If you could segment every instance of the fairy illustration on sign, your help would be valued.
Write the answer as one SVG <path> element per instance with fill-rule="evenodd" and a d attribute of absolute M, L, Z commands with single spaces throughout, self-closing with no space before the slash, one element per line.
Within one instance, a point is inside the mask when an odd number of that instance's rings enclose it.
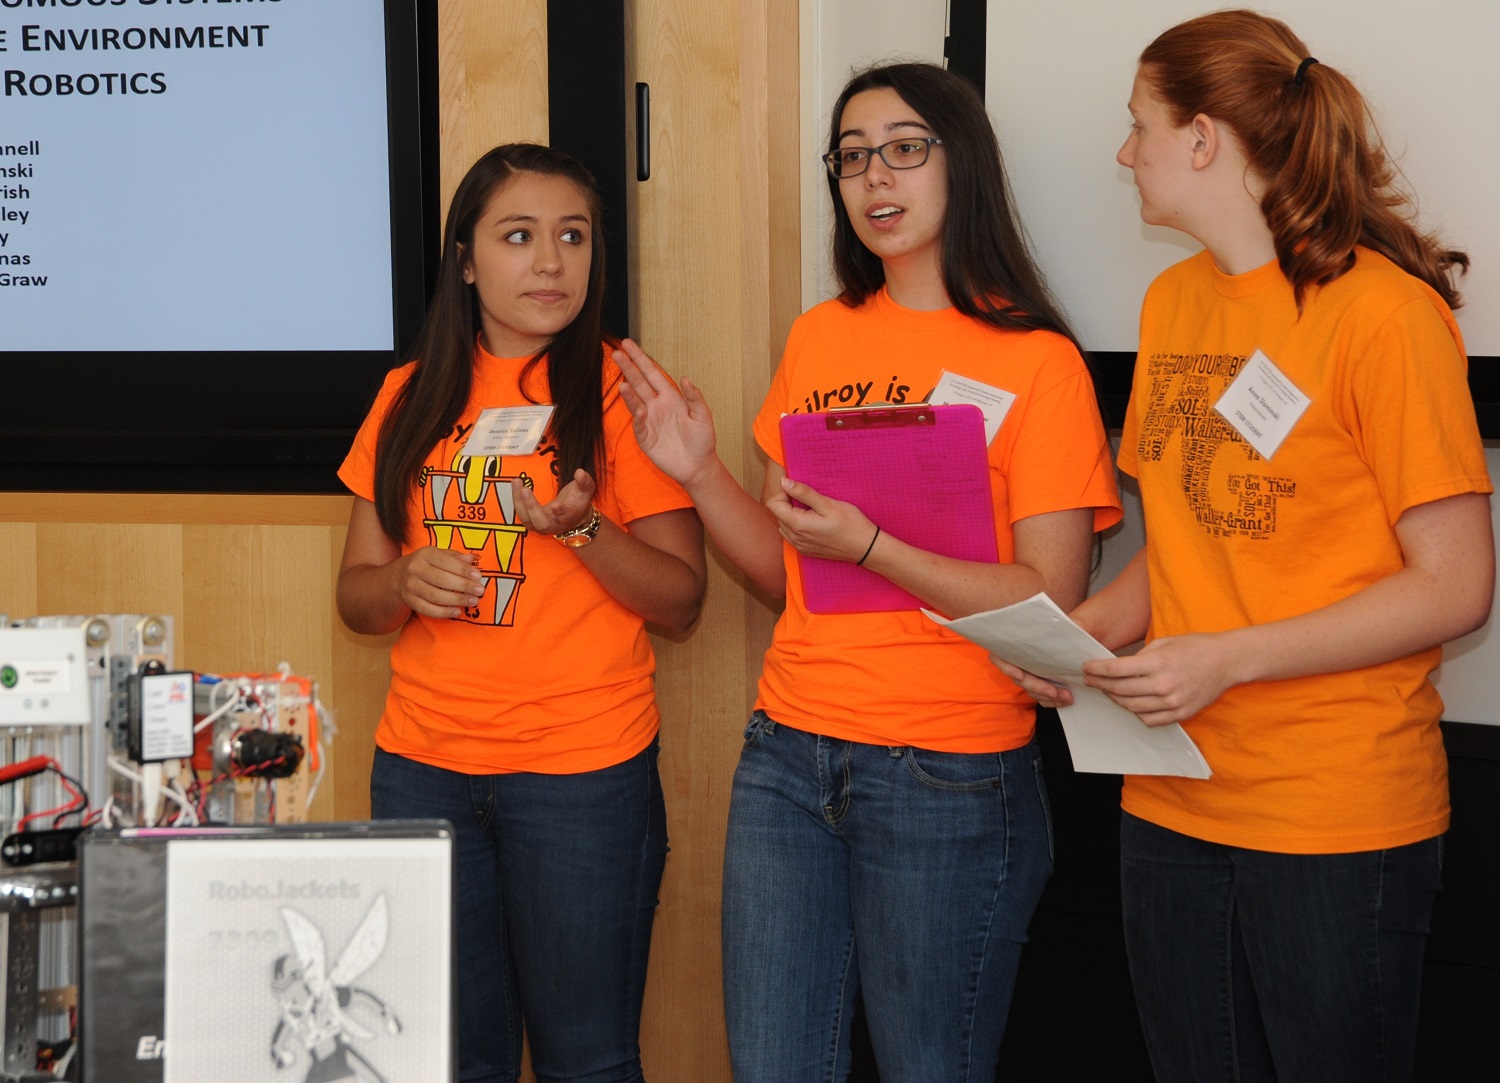
<path fill-rule="evenodd" d="M 272 983 L 282 1015 L 271 1040 L 271 1057 L 280 1070 L 295 1065 L 300 1051 L 306 1050 L 310 1063 L 304 1083 L 338 1083 L 351 1080 L 361 1083 L 386 1083 L 385 1078 L 349 1042 L 372 1040 L 376 1034 L 345 1012 L 350 1009 L 376 1014 L 389 1034 L 400 1034 L 401 1025 L 397 1016 L 378 996 L 350 984 L 377 960 L 385 948 L 388 931 L 388 910 L 384 893 L 377 897 L 330 972 L 326 968 L 324 934 L 304 914 L 283 906 L 280 911 L 295 952 L 280 956 L 273 965 Z"/>

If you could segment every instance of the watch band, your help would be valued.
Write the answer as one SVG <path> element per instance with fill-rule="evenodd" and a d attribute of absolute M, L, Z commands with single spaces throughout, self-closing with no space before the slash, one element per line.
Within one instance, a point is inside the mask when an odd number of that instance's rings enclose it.
<path fill-rule="evenodd" d="M 554 535 L 557 541 L 570 548 L 580 548 L 589 544 L 593 541 L 602 523 L 602 516 L 596 505 L 591 505 L 592 515 L 583 524 Z"/>

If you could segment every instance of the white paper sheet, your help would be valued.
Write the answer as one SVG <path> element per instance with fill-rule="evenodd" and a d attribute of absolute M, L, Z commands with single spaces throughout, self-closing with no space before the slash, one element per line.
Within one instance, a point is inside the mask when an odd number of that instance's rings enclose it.
<path fill-rule="evenodd" d="M 1112 653 L 1072 621 L 1047 595 L 1041 593 L 1010 606 L 951 620 L 924 609 L 926 616 L 1017 666 L 1053 682 L 1066 685 L 1073 692 L 1074 704 L 1058 709 L 1075 770 L 1096 773 L 1171 775 L 1208 779 L 1212 772 L 1200 751 L 1179 724 L 1149 727 L 1100 691 L 1082 684 L 1082 665 L 1087 660 L 1113 657 Z"/>

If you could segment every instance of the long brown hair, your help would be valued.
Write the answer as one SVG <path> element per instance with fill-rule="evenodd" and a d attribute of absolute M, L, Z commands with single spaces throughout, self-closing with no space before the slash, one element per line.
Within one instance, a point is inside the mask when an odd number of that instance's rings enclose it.
<path fill-rule="evenodd" d="M 1014 208 L 994 130 L 979 94 L 967 79 L 930 63 L 886 63 L 858 72 L 846 85 L 833 108 L 827 150 L 837 150 L 842 116 L 849 99 L 866 90 L 890 88 L 942 139 L 948 187 L 947 208 L 941 242 L 941 270 L 944 287 L 955 310 L 1000 329 L 1055 331 L 1078 343 L 1035 262 Z M 834 208 L 833 258 L 843 303 L 858 306 L 885 283 L 884 265 L 858 238 L 840 194 L 839 179 L 827 178 Z"/>
<path fill-rule="evenodd" d="M 408 356 L 416 362 L 412 376 L 396 396 L 382 424 L 376 445 L 375 504 L 382 528 L 392 540 L 405 541 L 411 526 L 407 519 L 408 499 L 428 454 L 456 425 L 469 401 L 480 316 L 476 289 L 464 281 L 465 253 L 471 250 L 475 227 L 494 194 L 519 172 L 560 177 L 573 182 L 586 197 L 592 237 L 592 253 L 585 300 L 576 318 L 528 361 L 520 377 L 521 387 L 544 356 L 548 358 L 549 389 L 555 409 L 549 431 L 557 446 L 558 484 L 565 484 L 579 467 L 590 471 L 601 488 L 606 484 L 602 469 L 602 336 L 600 319 L 603 301 L 605 257 L 598 196 L 591 174 L 572 156 L 544 146 L 520 143 L 498 146 L 481 157 L 463 177 L 452 199 L 445 227 L 440 265 L 429 310 Z"/>
<path fill-rule="evenodd" d="M 1356 244 L 1375 250 L 1436 290 L 1453 310 L 1462 304 L 1452 276 L 1470 263 L 1465 252 L 1450 249 L 1413 227 L 1411 199 L 1397 187 L 1397 171 L 1389 159 L 1362 96 L 1349 79 L 1332 67 L 1308 60 L 1308 48 L 1283 22 L 1246 9 L 1205 14 L 1166 30 L 1140 54 L 1141 74 L 1181 127 L 1200 113 L 1228 126 L 1240 141 L 1257 176 L 1267 184 L 1261 208 L 1273 236 L 1278 260 L 1300 307 L 1309 287 L 1332 281 L 1353 267 Z"/>

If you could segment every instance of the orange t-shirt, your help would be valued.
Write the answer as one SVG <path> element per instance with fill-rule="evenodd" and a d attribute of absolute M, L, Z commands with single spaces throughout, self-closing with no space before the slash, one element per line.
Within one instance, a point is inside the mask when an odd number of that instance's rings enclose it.
<path fill-rule="evenodd" d="M 391 653 L 391 685 L 375 739 L 380 748 L 435 766 L 468 774 L 526 771 L 555 774 L 595 770 L 622 762 L 645 748 L 658 732 L 653 655 L 642 619 L 614 600 L 569 549 L 548 536 L 534 537 L 514 520 L 509 478 L 527 476 L 541 503 L 556 496 L 555 449 L 546 437 L 532 454 L 468 460 L 460 453 L 481 409 L 550 402 L 545 360 L 528 380 L 529 400 L 516 382 L 526 359 L 499 359 L 478 348 L 471 397 L 455 429 L 428 455 L 423 480 L 411 494 L 408 513 L 412 528 L 402 552 L 433 544 L 477 554 L 487 587 L 480 604 L 455 620 L 414 616 L 405 623 Z M 650 463 L 635 442 L 629 415 L 617 392 L 621 373 L 606 357 L 604 380 L 604 443 L 606 470 L 595 502 L 604 516 L 627 528 L 634 519 L 692 506 L 685 493 Z M 357 496 L 373 500 L 375 444 L 381 421 L 414 367 L 409 365 L 390 372 L 338 475 Z"/>
<path fill-rule="evenodd" d="M 900 307 L 882 290 L 856 309 L 830 300 L 799 317 L 753 430 L 757 441 L 775 462 L 784 463 L 778 422 L 782 414 L 875 403 L 922 402 L 946 370 L 1010 392 L 1016 397 L 989 449 L 994 515 L 1001 562 L 1014 560 L 1013 522 L 1027 516 L 1080 508 L 1095 508 L 1094 529 L 1102 530 L 1120 519 L 1119 500 L 1090 374 L 1072 343 L 1054 332 L 1001 332 L 953 310 L 917 311 Z M 998 752 L 1026 744 L 1034 728 L 1034 704 L 990 662 L 986 651 L 915 612 L 812 614 L 804 606 L 795 551 L 784 545 L 788 598 L 765 658 L 757 705 L 782 724 L 840 739 L 957 752 Z"/>
<path fill-rule="evenodd" d="M 1491 488 L 1465 377 L 1466 358 L 1452 314 L 1434 291 L 1374 252 L 1360 249 L 1352 271 L 1309 292 L 1299 319 L 1290 286 L 1274 262 L 1243 275 L 1223 275 L 1205 251 L 1169 269 L 1152 285 L 1144 304 L 1134 386 L 1121 442 L 1120 467 L 1141 480 L 1152 612 L 1149 638 L 1243 627 L 1300 615 L 1347 597 L 1404 566 L 1393 524 L 1411 506 Z M 1437 649 L 1354 671 L 1236 686 L 1185 725 L 1214 772 L 1211 780 L 1128 776 L 1122 802 L 1128 812 L 1172 830 L 1221 844 L 1292 853 L 1350 852 L 1404 845 L 1444 832 L 1449 814 L 1440 699 L 1428 678 L 1441 654 Z M 1269 461 L 1263 459 L 1212 407 L 1257 348 L 1311 403 Z"/>

